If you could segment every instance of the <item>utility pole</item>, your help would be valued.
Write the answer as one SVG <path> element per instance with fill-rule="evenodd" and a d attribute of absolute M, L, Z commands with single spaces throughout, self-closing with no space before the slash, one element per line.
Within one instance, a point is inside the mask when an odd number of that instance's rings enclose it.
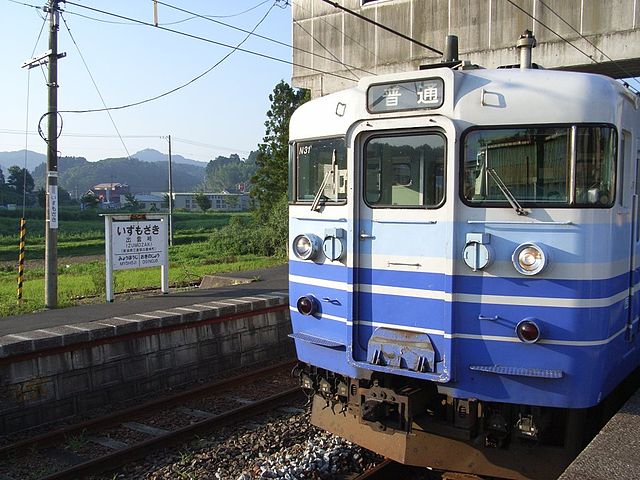
<path fill-rule="evenodd" d="M 57 240 L 58 216 L 58 194 L 57 190 L 58 182 L 57 147 L 57 87 L 57 62 L 58 58 L 57 45 L 57 37 L 59 26 L 58 0 L 49 0 L 48 10 L 49 18 L 49 47 L 50 51 L 48 66 L 48 132 L 46 141 L 48 145 L 47 152 L 46 203 L 45 223 L 46 227 L 45 244 L 45 307 L 54 309 L 57 305 Z"/>
<path fill-rule="evenodd" d="M 48 122 L 47 137 L 43 138 L 47 144 L 46 200 L 45 211 L 45 307 L 54 309 L 57 305 L 57 239 L 58 217 L 58 193 L 57 138 L 58 134 L 57 119 L 57 63 L 58 59 L 65 57 L 65 53 L 57 53 L 57 37 L 59 26 L 59 16 L 58 3 L 65 0 L 49 0 L 45 10 L 49 16 L 49 47 L 48 51 L 23 63 L 22 68 L 30 69 L 41 65 L 48 64 L 48 111 L 46 115 Z"/>
<path fill-rule="evenodd" d="M 169 216 L 168 226 L 169 232 L 169 245 L 173 247 L 173 232 L 172 221 L 173 199 L 172 174 L 172 160 L 171 139 L 171 135 L 168 135 L 168 157 L 169 179 L 168 183 L 169 191 L 169 202 L 168 200 Z"/>

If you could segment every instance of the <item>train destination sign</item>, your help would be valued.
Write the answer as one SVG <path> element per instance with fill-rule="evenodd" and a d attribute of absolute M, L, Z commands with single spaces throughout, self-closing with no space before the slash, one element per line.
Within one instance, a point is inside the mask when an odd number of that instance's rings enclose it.
<path fill-rule="evenodd" d="M 367 93 L 367 108 L 370 113 L 383 113 L 408 110 L 435 109 L 441 107 L 443 103 L 444 83 L 440 77 L 420 80 L 390 83 L 374 85 L 370 86 Z"/>

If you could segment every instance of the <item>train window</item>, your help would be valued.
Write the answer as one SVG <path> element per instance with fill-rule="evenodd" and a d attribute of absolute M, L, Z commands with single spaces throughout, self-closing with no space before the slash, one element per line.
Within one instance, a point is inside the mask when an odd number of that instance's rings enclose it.
<path fill-rule="evenodd" d="M 319 195 L 319 201 L 326 203 L 346 202 L 346 181 L 347 177 L 346 162 L 346 150 L 344 138 L 328 138 L 295 143 L 295 154 L 297 161 L 295 166 L 296 194 L 296 202 L 313 202 Z M 290 170 L 290 178 L 294 176 Z M 294 167 L 290 163 L 290 168 Z"/>
<path fill-rule="evenodd" d="M 433 208 L 442 204 L 444 197 L 444 174 L 445 140 L 440 133 L 423 133 L 408 135 L 376 136 L 369 139 L 366 143 L 364 155 L 365 169 L 364 187 L 366 203 L 373 207 L 414 207 Z"/>
<path fill-rule="evenodd" d="M 498 184 L 500 180 L 508 192 L 523 206 L 548 206 L 611 207 L 614 201 L 615 177 L 616 131 L 610 126 L 564 126 L 560 127 L 530 127 L 499 129 L 475 129 L 466 133 L 463 143 L 464 147 L 461 188 L 463 200 L 473 206 L 510 206 L 503 190 Z"/>

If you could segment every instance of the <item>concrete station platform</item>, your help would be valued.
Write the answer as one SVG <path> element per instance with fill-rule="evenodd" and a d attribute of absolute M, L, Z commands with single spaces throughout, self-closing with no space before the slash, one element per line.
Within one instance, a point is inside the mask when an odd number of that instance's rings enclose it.
<path fill-rule="evenodd" d="M 246 284 L 157 295 L 114 302 L 52 310 L 0 319 L 0 435 L 22 430 L 122 401 L 153 396 L 175 387 L 199 381 L 230 370 L 255 366 L 259 369 L 265 362 L 294 357 L 294 345 L 288 335 L 291 331 L 287 285 L 287 264 L 273 269 L 235 273 L 228 276 L 257 280 Z"/>
<path fill-rule="evenodd" d="M 609 421 L 559 478 L 559 480 L 637 480 L 640 476 L 640 390 L 638 390 Z"/>
<path fill-rule="evenodd" d="M 190 291 L 181 291 L 164 295 L 160 294 L 151 296 L 123 301 L 117 299 L 112 303 L 101 303 L 49 310 L 30 314 L 0 318 L 0 336 L 24 332 L 104 319 L 169 308 L 182 307 L 187 305 L 241 296 L 249 296 L 253 294 L 287 290 L 288 265 L 283 265 L 269 269 L 221 274 L 220 276 L 251 279 L 259 279 L 251 283 L 211 289 L 197 289 Z"/>

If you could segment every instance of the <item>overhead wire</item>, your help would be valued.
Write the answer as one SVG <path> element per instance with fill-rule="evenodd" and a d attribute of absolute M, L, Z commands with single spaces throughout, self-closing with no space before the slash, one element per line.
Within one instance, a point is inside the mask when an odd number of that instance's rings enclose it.
<path fill-rule="evenodd" d="M 204 15 L 204 17 L 213 18 L 230 18 L 239 16 L 258 8 L 266 3 L 267 3 L 271 0 L 264 0 L 256 5 L 236 14 L 224 15 Z M 172 25 L 182 23 L 200 17 L 200 15 L 191 15 L 193 16 L 181 20 L 165 23 L 160 24 L 162 25 Z"/>
<path fill-rule="evenodd" d="M 315 42 L 322 48 L 326 51 L 333 57 L 341 64 L 354 76 L 359 80 L 360 78 L 346 65 L 335 56 L 329 49 L 313 36 L 313 34 L 306 29 L 297 21 L 298 28 L 302 30 Z"/>
<path fill-rule="evenodd" d="M 189 33 L 160 26 L 160 25 L 156 27 L 154 24 L 140 20 L 87 6 L 83 5 L 67 0 L 66 4 L 72 5 L 106 15 L 127 20 L 147 26 L 160 29 L 168 32 L 220 46 L 227 48 L 234 48 L 233 46 L 228 44 Z M 331 72 L 325 72 L 321 70 L 303 66 L 290 61 L 252 50 L 239 48 L 236 50 L 256 56 L 276 61 L 282 63 L 295 66 L 299 66 L 347 80 L 352 80 L 348 78 Z"/>
<path fill-rule="evenodd" d="M 355 66 L 345 64 L 328 50 L 324 49 L 334 58 L 330 58 L 307 50 L 270 37 L 254 33 L 253 36 L 282 46 L 330 61 L 338 63 L 344 66 L 347 70 L 356 69 L 364 71 L 365 73 L 372 74 L 372 73 Z M 192 15 L 196 18 L 203 19 L 231 29 L 245 33 L 248 31 L 241 28 L 215 19 L 205 15 L 201 15 L 179 7 L 158 0 L 158 4 L 184 13 Z M 279 2 L 276 0 L 276 4 Z M 357 75 L 353 74 L 358 78 Z"/>
<path fill-rule="evenodd" d="M 378 58 L 375 52 L 370 49 L 364 44 L 361 43 L 354 38 L 348 35 L 348 34 L 325 19 L 324 16 L 320 16 L 319 19 L 330 27 L 337 31 L 346 38 L 355 44 L 361 47 L 373 56 L 377 60 Z M 293 4 L 309 13 L 313 12 L 307 8 L 302 4 L 295 0 L 292 0 Z M 300 26 L 300 21 L 295 20 L 294 23 Z"/>
<path fill-rule="evenodd" d="M 102 10 L 72 2 L 67 0 L 65 3 L 109 16 L 128 20 L 143 25 L 155 28 L 186 37 L 229 48 L 234 52 L 239 51 L 260 57 L 270 59 L 278 62 L 301 67 L 347 80 L 353 81 L 353 79 L 331 72 L 325 72 L 321 70 L 301 65 L 263 53 L 250 50 L 220 42 L 193 34 L 160 26 L 156 26 L 151 23 Z M 110 110 L 117 110 L 124 109 L 150 102 L 171 94 L 181 89 L 194 82 L 219 65 L 228 57 L 224 57 L 221 61 L 217 63 L 207 71 L 184 84 L 161 94 L 140 101 L 114 107 L 110 107 Z M 62 113 L 90 113 L 104 111 L 104 109 L 86 109 L 82 110 L 67 110 Z M 239 45 L 245 42 L 243 41 Z"/>
<path fill-rule="evenodd" d="M 443 55 L 443 52 L 432 47 L 424 43 L 387 26 L 369 18 L 357 12 L 347 8 L 332 0 L 320 0 L 336 8 L 346 12 L 364 21 L 406 40 L 439 55 Z"/>
<path fill-rule="evenodd" d="M 161 94 L 136 102 L 115 107 L 110 107 L 109 110 L 118 110 L 128 108 L 150 102 L 169 95 L 177 91 L 182 89 L 195 82 L 209 73 L 217 67 L 238 50 L 240 50 L 241 45 L 245 43 L 251 35 L 251 32 L 248 32 L 247 36 L 230 51 L 212 66 L 197 76 L 185 83 Z M 71 110 L 63 111 L 63 113 L 91 113 L 103 111 L 106 109 L 87 109 L 85 110 Z M 259 21 L 255 26 L 254 30 L 258 28 L 267 17 L 273 8 L 273 4 L 272 6 Z"/>
<path fill-rule="evenodd" d="M 80 57 L 101 101 L 118 137 L 126 153 L 128 158 L 132 158 L 131 157 L 130 153 L 122 137 L 114 119 L 112 115 L 96 82 L 94 77 L 91 72 L 86 61 L 71 31 L 64 15 L 61 12 L 60 16 L 71 39 L 77 50 Z"/>
<path fill-rule="evenodd" d="M 233 152 L 240 152 L 247 153 L 251 151 L 238 148 L 226 146 L 211 144 L 193 140 L 172 136 L 172 142 L 184 143 L 194 146 L 215 149 L 225 150 Z M 61 137 L 84 138 L 118 138 L 118 136 L 113 134 L 87 133 L 68 132 L 61 134 Z M 122 138 L 129 139 L 155 139 L 164 138 L 164 135 L 136 134 L 130 135 L 121 135 Z M 34 135 L 38 132 L 31 131 L 4 129 L 0 129 L 0 134 Z"/>
<path fill-rule="evenodd" d="M 25 218 L 26 210 L 26 187 L 27 171 L 28 149 L 28 145 L 29 145 L 27 132 L 29 123 L 30 90 L 30 82 L 31 70 L 29 67 L 27 74 L 26 102 L 25 113 L 25 148 L 23 174 L 23 184 L 22 191 L 23 195 L 22 202 L 22 218 Z M 31 56 L 33 58 L 43 33 L 47 20 L 45 16 L 32 51 Z M 21 2 L 13 2 L 17 4 Z"/>
<path fill-rule="evenodd" d="M 509 3 L 514 7 L 519 10 L 540 25 L 548 30 L 570 46 L 588 58 L 593 62 L 597 64 L 604 63 L 595 59 L 594 57 L 583 50 L 558 33 L 550 27 L 530 13 L 518 5 L 512 0 L 505 0 Z M 592 46 L 594 45 L 589 42 Z"/>
<path fill-rule="evenodd" d="M 75 15 L 87 19 L 103 23 L 121 25 L 142 26 L 138 23 L 128 21 L 126 22 L 112 21 L 81 14 L 77 12 L 67 11 L 68 14 Z M 261 6 L 266 3 L 270 2 L 272 0 L 264 0 L 258 4 L 242 12 L 230 15 L 222 15 L 218 16 L 212 15 L 205 15 L 206 17 L 217 18 L 229 18 L 241 15 L 257 8 Z M 164 26 L 177 24 L 185 22 L 199 17 L 195 16 L 192 16 L 177 21 L 162 23 L 157 24 Z M 21 3 L 14 0 L 9 0 L 17 3 Z"/>
<path fill-rule="evenodd" d="M 567 26 L 577 34 L 597 51 L 601 54 L 611 62 L 624 74 L 636 81 L 640 86 L 640 82 L 629 72 L 617 62 L 608 55 L 598 47 L 586 37 L 572 25 L 568 22 L 557 12 L 553 8 L 546 4 L 543 0 L 539 0 L 542 5 L 550 11 L 558 18 Z"/>

